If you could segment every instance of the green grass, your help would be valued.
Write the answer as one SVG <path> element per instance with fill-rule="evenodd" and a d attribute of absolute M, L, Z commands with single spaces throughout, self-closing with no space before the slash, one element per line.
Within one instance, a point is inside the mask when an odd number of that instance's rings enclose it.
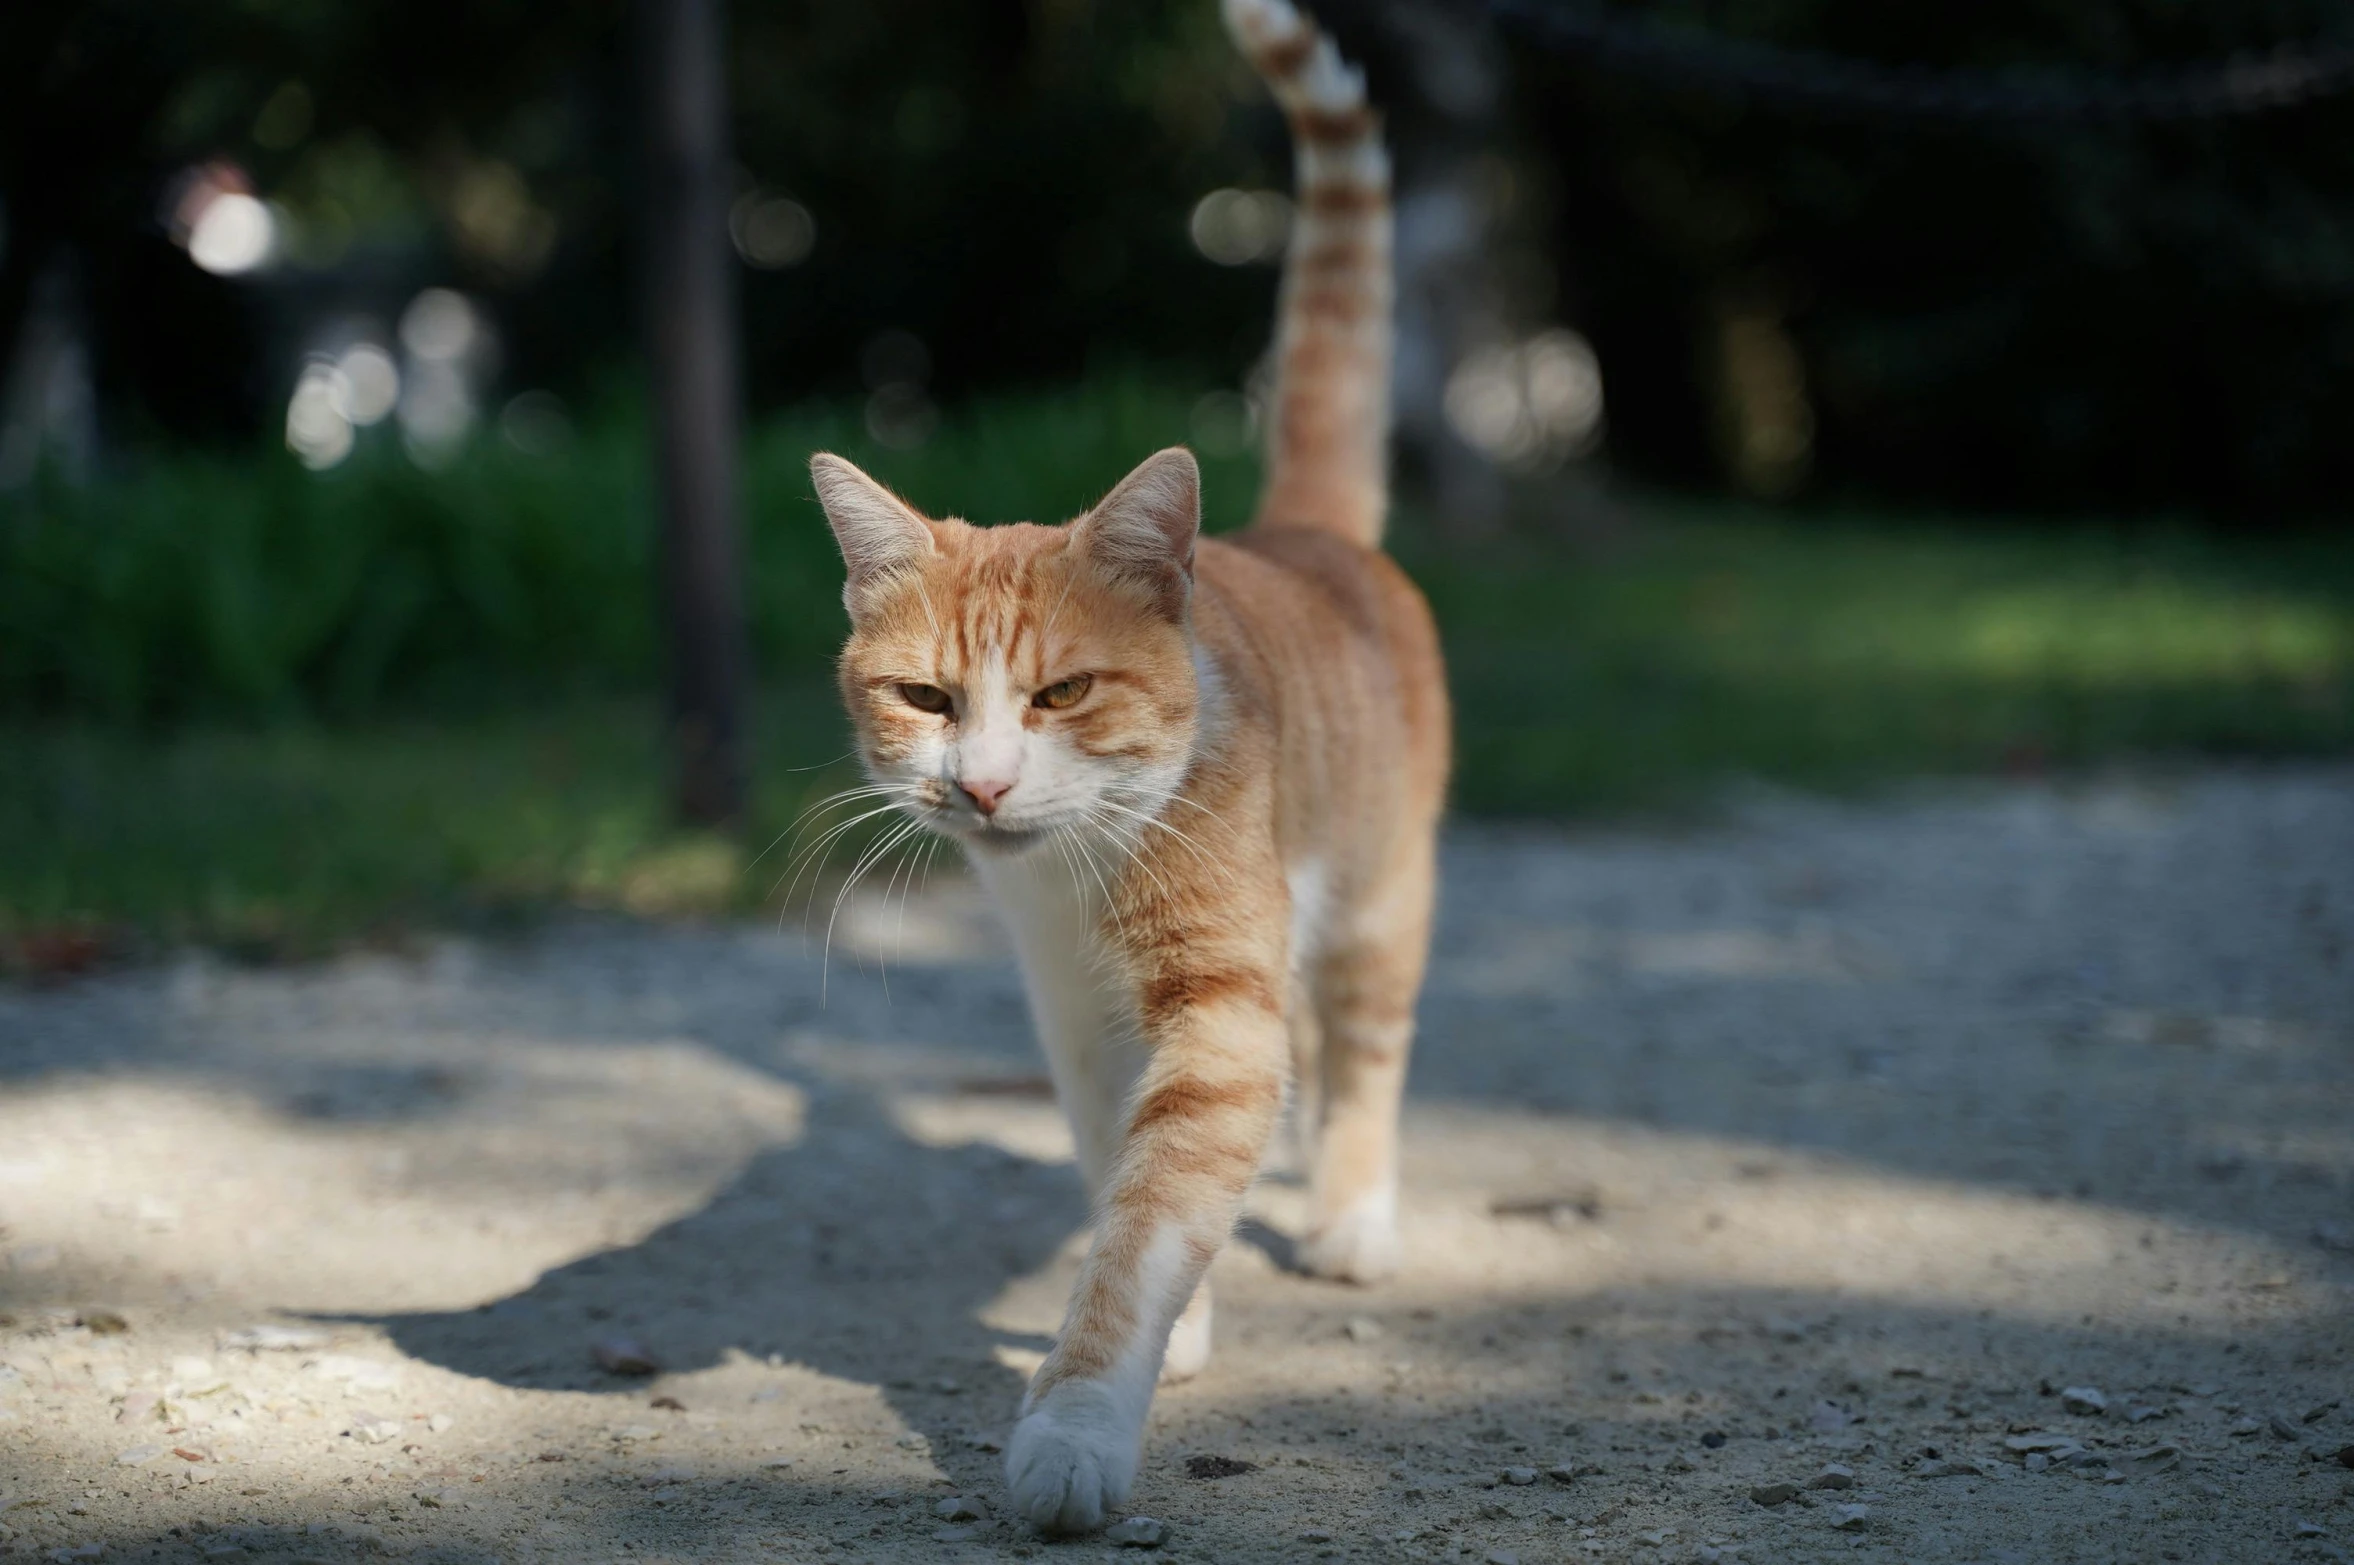
<path fill-rule="evenodd" d="M 1153 447 L 1186 437 L 1187 397 L 1134 383 L 982 407 L 914 453 L 873 451 L 844 415 L 817 408 L 764 426 L 750 445 L 746 484 L 753 628 L 763 679 L 756 795 L 744 847 L 670 827 L 652 701 L 643 464 L 626 439 L 590 438 L 561 460 L 487 452 L 431 477 L 384 460 L 320 479 L 268 463 L 180 462 L 83 491 L 47 490 L 0 517 L 0 955 L 83 950 L 82 930 L 123 942 L 197 940 L 262 951 L 312 951 L 348 938 L 573 903 L 660 913 L 779 912 L 783 847 L 754 860 L 811 802 L 852 779 L 824 665 L 841 632 L 837 565 L 801 472 L 811 448 L 847 449 L 927 507 L 990 519 L 1067 516 Z M 1454 549 L 1408 514 L 1397 548 L 1428 589 L 1444 627 L 1459 708 L 1459 805 L 1472 811 L 1592 817 L 1694 809 L 1734 778 L 1851 790 L 1909 776 L 2088 766 L 2130 759 L 2354 752 L 2354 537 L 2224 538 L 2177 530 L 1816 515 L 1637 501 L 1629 528 L 1605 545 L 1536 540 Z M 1230 458 L 1207 471 L 1213 524 L 1237 521 L 1251 496 L 1250 463 Z"/>
<path fill-rule="evenodd" d="M 0 948 L 43 931 L 87 931 L 110 940 L 199 940 L 259 954 L 308 954 L 353 936 L 398 936 L 421 925 L 484 924 L 555 904 L 613 907 L 653 915 L 783 910 L 774 893 L 790 857 L 782 844 L 756 862 L 737 842 L 674 828 L 666 815 L 656 712 L 649 701 L 583 699 L 454 717 L 388 719 L 349 729 L 297 724 L 262 730 L 211 727 L 158 739 L 85 728 L 18 731 L 0 754 Z M 769 697 L 761 713 L 758 782 L 745 838 L 757 853 L 826 793 L 853 782 L 826 690 L 810 688 Z"/>
<path fill-rule="evenodd" d="M 2177 532 L 1834 516 L 1793 519 L 1764 512 L 1684 505 L 1648 508 L 1637 537 L 1611 554 L 1578 558 L 1551 551 L 1453 558 L 1408 548 L 1446 631 L 1458 710 L 1461 805 L 1479 811 L 1587 813 L 1688 805 L 1735 776 L 1841 790 L 1908 775 L 2080 768 L 2119 759 L 2337 754 L 2354 748 L 2354 538 L 2222 539 Z"/>
<path fill-rule="evenodd" d="M 551 688 L 629 691 L 645 687 L 655 666 L 651 478 L 635 412 L 624 405 L 601 411 L 565 451 L 534 457 L 486 440 L 448 470 L 425 474 L 381 442 L 324 476 L 305 472 L 287 458 L 172 457 L 84 488 L 51 481 L 0 499 L 0 717 L 73 716 L 122 723 L 360 717 L 422 705 L 445 711 L 484 698 L 537 698 Z M 1089 505 L 1145 453 L 1187 438 L 1191 398 L 1142 380 L 1118 379 L 1067 396 L 987 402 L 916 451 L 884 451 L 867 438 L 855 410 L 817 405 L 760 425 L 745 444 L 742 507 L 752 638 L 765 666 L 782 670 L 822 663 L 842 634 L 839 564 L 806 475 L 813 450 L 843 451 L 927 506 L 984 521 L 1061 519 Z M 1250 459 L 1205 461 L 1213 524 L 1239 521 L 1252 493 Z"/>

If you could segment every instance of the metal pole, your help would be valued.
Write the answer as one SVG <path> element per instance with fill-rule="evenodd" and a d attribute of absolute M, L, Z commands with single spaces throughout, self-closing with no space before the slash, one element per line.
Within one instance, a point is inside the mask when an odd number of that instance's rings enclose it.
<path fill-rule="evenodd" d="M 669 666 L 668 708 L 677 812 L 691 823 L 726 827 L 741 819 L 746 785 L 744 709 L 747 670 L 736 499 L 739 382 L 736 356 L 734 267 L 727 227 L 730 173 L 720 0 L 638 0 L 641 18 L 645 323 L 660 492 L 661 604 Z"/>

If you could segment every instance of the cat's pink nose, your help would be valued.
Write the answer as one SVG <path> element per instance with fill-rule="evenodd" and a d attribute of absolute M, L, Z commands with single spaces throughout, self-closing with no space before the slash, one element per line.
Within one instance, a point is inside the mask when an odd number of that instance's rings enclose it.
<path fill-rule="evenodd" d="M 960 779 L 959 787 L 971 797 L 983 816 L 989 816 L 995 813 L 1002 798 L 1013 786 L 1013 782 L 982 779 Z"/>

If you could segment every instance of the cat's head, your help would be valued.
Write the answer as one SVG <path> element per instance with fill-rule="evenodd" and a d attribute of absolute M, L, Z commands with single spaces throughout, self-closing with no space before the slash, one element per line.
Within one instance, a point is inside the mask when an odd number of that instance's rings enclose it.
<path fill-rule="evenodd" d="M 811 460 L 816 489 L 845 559 L 851 635 L 839 662 L 840 685 L 867 772 L 911 816 L 980 848 L 1008 852 L 1036 846 L 1065 826 L 1119 827 L 1156 812 L 1180 783 L 1193 748 L 1200 707 L 1189 614 L 1199 510 L 1199 472 L 1190 453 L 1173 447 L 1147 459 L 1094 508 L 1063 526 L 1016 524 L 984 527 L 924 517 L 846 460 L 822 453 Z"/>

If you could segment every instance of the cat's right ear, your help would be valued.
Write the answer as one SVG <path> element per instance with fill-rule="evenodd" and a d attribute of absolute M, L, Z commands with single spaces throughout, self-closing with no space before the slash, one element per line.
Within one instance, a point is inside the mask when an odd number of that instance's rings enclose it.
<path fill-rule="evenodd" d="M 930 523 L 851 462 L 822 452 L 810 459 L 814 486 L 847 566 L 846 598 L 855 613 L 861 591 L 919 565 L 938 551 Z"/>

